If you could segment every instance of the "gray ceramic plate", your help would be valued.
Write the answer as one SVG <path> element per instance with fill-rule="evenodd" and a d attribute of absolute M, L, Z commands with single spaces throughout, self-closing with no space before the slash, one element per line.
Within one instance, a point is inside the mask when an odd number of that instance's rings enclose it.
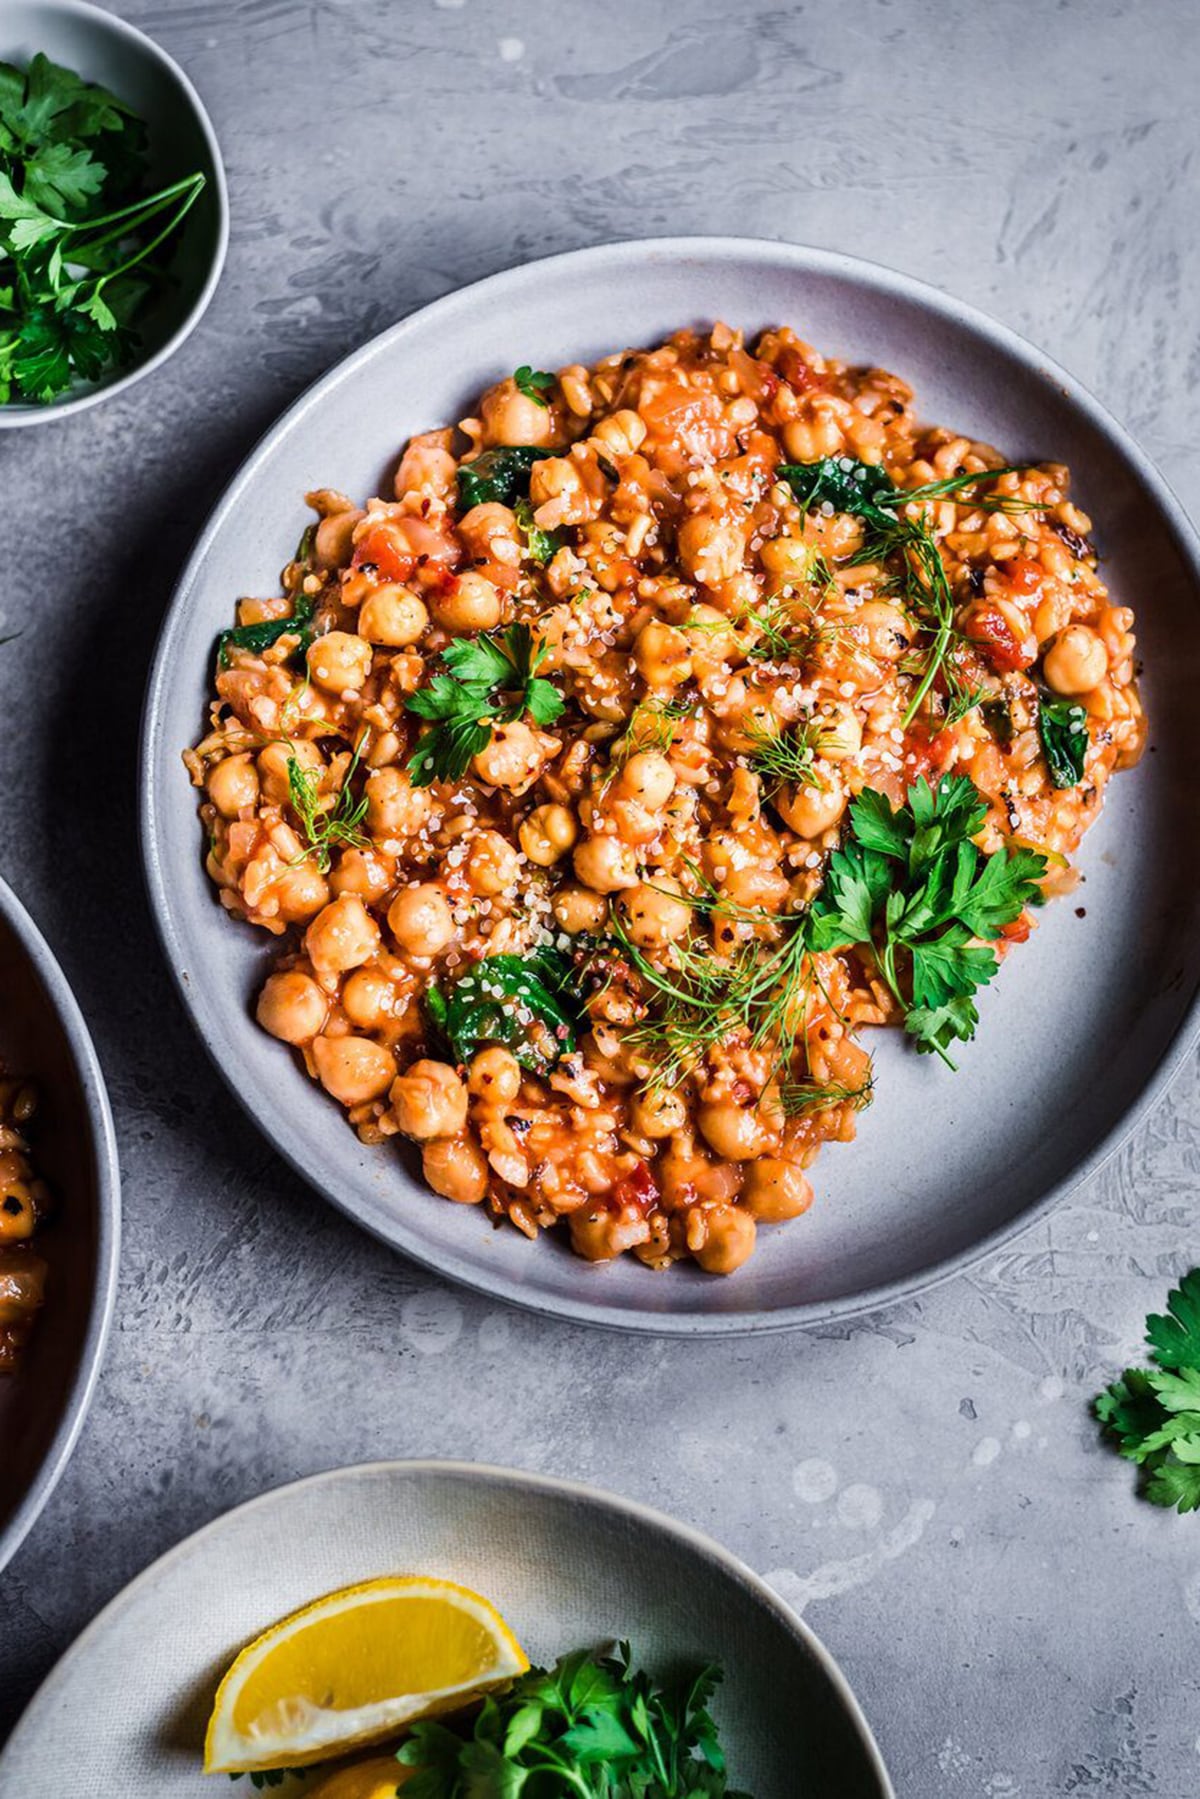
<path fill-rule="evenodd" d="M 243 1104 L 296 1169 L 363 1225 L 410 1256 L 472 1286 L 544 1311 L 607 1324 L 667 1332 L 738 1332 L 843 1316 L 909 1291 L 997 1243 L 1100 1164 L 1158 1095 L 1195 1036 L 1200 955 L 1200 833 L 1196 833 L 1192 733 L 1200 682 L 1198 542 L 1162 480 L 1123 432 L 1080 387 L 1011 332 L 910 279 L 829 253 L 745 240 L 682 240 L 613 245 L 527 265 L 450 296 L 395 326 L 330 372 L 274 427 L 229 488 L 187 567 L 162 634 L 148 691 L 143 750 L 143 834 L 150 889 L 168 958 L 200 1033 Z M 303 524 L 302 492 L 317 484 L 373 494 L 408 434 L 463 415 L 482 386 L 524 361 L 554 367 L 718 317 L 750 329 L 785 321 L 831 353 L 888 367 L 914 384 L 923 416 L 991 441 L 1012 457 L 1053 457 L 1071 463 L 1081 504 L 1094 515 L 1108 580 L 1137 608 L 1153 746 L 1138 769 L 1114 782 L 1107 811 L 1082 849 L 1085 883 L 1076 898 L 1053 906 L 983 999 L 981 1029 L 956 1075 L 907 1051 L 893 1032 L 877 1038 L 877 1096 L 852 1147 L 827 1147 L 815 1169 L 816 1205 L 804 1219 L 760 1235 L 759 1252 L 732 1280 L 714 1280 L 689 1267 L 654 1276 L 631 1259 L 596 1269 L 554 1242 L 494 1231 L 482 1213 L 428 1197 L 395 1152 L 361 1147 L 334 1106 L 251 1020 L 250 1006 L 274 947 L 223 914 L 202 872 L 196 800 L 178 756 L 202 723 L 214 639 L 240 594 L 272 590 Z"/>
<path fill-rule="evenodd" d="M 523 1473 L 449 1463 L 413 1462 L 369 1465 L 331 1472 L 276 1490 L 220 1518 L 155 1563 L 102 1612 L 47 1678 L 0 1757 L 0 1799 L 22 1799 L 79 1789 L 130 1799 L 197 1799 L 214 1789 L 198 1767 L 207 1717 L 220 1673 L 243 1644 L 275 1620 L 325 1592 L 384 1573 L 415 1573 L 454 1579 L 485 1594 L 499 1607 L 536 1665 L 576 1648 L 628 1638 L 647 1667 L 720 1659 L 727 1673 L 715 1708 L 735 1784 L 763 1799 L 895 1799 L 866 1723 L 838 1668 L 808 1628 L 749 1569 L 707 1538 L 649 1509 L 576 1485 Z M 280 1799 L 301 1793 L 304 1782 L 288 1782 Z"/>
<path fill-rule="evenodd" d="M 0 1568 L 12 1557 L 48 1499 L 76 1441 L 97 1379 L 115 1297 L 119 1230 L 119 1176 L 113 1126 L 99 1066 L 82 1016 L 52 953 L 14 894 L 0 881 L 0 1056 L 12 1070 L 31 1077 L 40 1091 L 34 1138 L 38 1167 L 54 1190 L 59 1208 L 37 1241 L 50 1266 L 45 1305 L 19 1371 L 0 1383 Z"/>
<path fill-rule="evenodd" d="M 108 88 L 146 120 L 152 177 L 161 186 L 201 169 L 207 177 L 206 188 L 189 213 L 173 249 L 169 266 L 172 282 L 136 322 L 141 342 L 134 364 L 116 369 L 95 384 L 79 383 L 51 404 L 16 403 L 0 406 L 0 429 L 39 424 L 86 408 L 125 389 L 165 361 L 191 333 L 209 304 L 224 264 L 229 228 L 227 191 L 222 159 L 208 115 L 191 81 L 165 51 L 132 24 L 84 0 L 4 0 L 0 7 L 0 59 L 26 66 L 38 50 L 58 64 Z"/>

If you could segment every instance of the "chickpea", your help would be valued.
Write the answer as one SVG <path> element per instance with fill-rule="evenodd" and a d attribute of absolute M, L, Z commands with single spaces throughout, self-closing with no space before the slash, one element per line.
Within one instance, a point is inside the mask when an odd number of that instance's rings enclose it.
<path fill-rule="evenodd" d="M 405 770 L 392 766 L 375 770 L 368 778 L 365 788 L 368 803 L 366 822 L 372 836 L 391 839 L 404 839 L 416 835 L 429 818 L 433 808 L 433 800 L 427 789 L 414 787 Z"/>
<path fill-rule="evenodd" d="M 207 789 L 209 797 L 221 815 L 227 819 L 235 819 L 243 809 L 253 807 L 258 800 L 260 788 L 259 779 L 251 753 L 245 752 L 227 757 L 215 765 L 208 776 Z"/>
<path fill-rule="evenodd" d="M 756 1239 L 756 1223 L 748 1212 L 735 1205 L 720 1205 L 708 1209 L 704 1215 L 706 1227 L 703 1240 L 695 1252 L 695 1259 L 707 1273 L 729 1275 L 746 1262 L 753 1252 Z"/>
<path fill-rule="evenodd" d="M 802 538 L 784 535 L 762 544 L 760 559 L 765 570 L 775 578 L 774 585 L 806 582 L 812 569 L 814 549 Z"/>
<path fill-rule="evenodd" d="M 435 620 L 448 631 L 459 634 L 491 630 L 499 624 L 502 614 L 501 594 L 494 583 L 481 573 L 466 570 L 443 590 L 431 595 L 431 604 Z"/>
<path fill-rule="evenodd" d="M 575 847 L 573 860 L 574 872 L 582 884 L 598 893 L 606 894 L 634 886 L 638 880 L 636 856 L 633 847 L 610 835 L 588 837 Z"/>
<path fill-rule="evenodd" d="M 387 916 L 388 925 L 401 951 L 416 957 L 431 957 L 445 949 L 455 936 L 455 926 L 450 907 L 441 888 L 431 883 L 422 883 L 402 890 L 391 903 Z"/>
<path fill-rule="evenodd" d="M 913 638 L 913 627 L 900 607 L 881 601 L 868 601 L 861 605 L 853 615 L 852 623 L 855 628 L 863 631 L 867 647 L 871 655 L 879 660 L 897 661 L 911 649 Z"/>
<path fill-rule="evenodd" d="M 278 919 L 285 923 L 297 923 L 314 919 L 330 901 L 330 886 L 312 861 L 305 860 L 284 869 L 270 887 Z"/>
<path fill-rule="evenodd" d="M 320 1082 L 332 1096 L 345 1106 L 359 1105 L 381 1097 L 394 1079 L 395 1065 L 392 1055 L 386 1048 L 368 1037 L 352 1036 L 317 1036 L 312 1043 L 312 1054 Z"/>
<path fill-rule="evenodd" d="M 1099 685 L 1108 672 L 1108 655 L 1102 638 L 1092 629 L 1083 625 L 1071 625 L 1059 633 L 1045 653 L 1043 668 L 1047 684 L 1060 695 L 1073 696 L 1089 693 Z"/>
<path fill-rule="evenodd" d="M 310 1041 L 322 1030 L 327 1010 L 327 999 L 315 981 L 299 970 L 272 973 L 264 984 L 257 1003 L 256 1014 L 259 1024 L 269 1033 L 280 1040 L 297 1045 Z"/>
<path fill-rule="evenodd" d="M 478 1204 L 486 1197 L 489 1179 L 488 1164 L 479 1146 L 469 1136 L 437 1140 L 426 1144 L 422 1154 L 422 1170 L 425 1181 L 433 1191 L 459 1204 Z"/>
<path fill-rule="evenodd" d="M 628 1250 L 649 1241 L 651 1234 L 650 1223 L 637 1206 L 614 1209 L 605 1205 L 585 1206 L 569 1215 L 569 1226 L 573 1250 L 583 1258 L 595 1262 L 611 1260 Z"/>
<path fill-rule="evenodd" d="M 313 920 L 305 934 L 305 950 L 318 973 L 342 973 L 372 959 L 379 949 L 380 932 L 360 899 L 353 895 L 343 895 L 329 902 Z"/>
<path fill-rule="evenodd" d="M 554 802 L 536 807 L 522 823 L 519 830 L 521 848 L 530 861 L 541 867 L 551 867 L 573 847 L 578 835 L 578 829 L 574 815 L 568 807 Z"/>
<path fill-rule="evenodd" d="M 501 833 L 493 830 L 483 830 L 475 837 L 471 846 L 466 865 L 467 876 L 473 892 L 483 897 L 492 897 L 513 886 L 519 878 L 520 866 L 517 850 Z"/>
<path fill-rule="evenodd" d="M 23 1241 L 32 1236 L 37 1222 L 37 1214 L 31 1189 L 25 1182 L 18 1180 L 6 1180 L 0 1193 L 0 1244 Z"/>
<path fill-rule="evenodd" d="M 786 788 L 774 797 L 774 805 L 787 824 L 801 836 L 810 839 L 818 837 L 838 823 L 847 805 L 848 795 L 839 781 L 826 779 L 823 787 L 799 786 Z"/>
<path fill-rule="evenodd" d="M 816 719 L 818 752 L 823 759 L 836 762 L 847 760 L 857 754 L 862 744 L 862 729 L 860 720 L 851 706 L 839 702 L 821 708 Z"/>
<path fill-rule="evenodd" d="M 269 743 L 258 753 L 257 770 L 263 798 L 274 804 L 281 805 L 290 799 L 290 784 L 289 765 L 293 757 L 304 773 L 320 775 L 325 769 L 324 759 L 317 745 L 306 739 L 298 739 L 294 742 L 274 741 Z"/>
<path fill-rule="evenodd" d="M 449 429 L 421 434 L 411 439 L 401 459 L 394 481 L 395 497 L 400 500 L 410 493 L 421 493 L 434 497 L 449 493 L 454 488 L 457 463 L 448 446 L 453 435 Z"/>
<path fill-rule="evenodd" d="M 592 435 L 592 441 L 604 455 L 610 458 L 623 458 L 635 453 L 646 439 L 647 426 L 639 414 L 632 409 L 622 409 L 599 421 Z"/>
<path fill-rule="evenodd" d="M 757 1222 L 776 1223 L 795 1217 L 806 1211 L 812 1202 L 813 1190 L 801 1167 L 796 1163 L 781 1158 L 763 1157 L 749 1164 L 746 1169 L 741 1202 Z"/>
<path fill-rule="evenodd" d="M 377 903 L 394 881 L 395 871 L 392 859 L 380 856 L 372 850 L 351 846 L 341 850 L 337 866 L 330 875 L 329 884 L 334 894 L 351 893 L 372 904 Z"/>
<path fill-rule="evenodd" d="M 618 908 L 632 941 L 641 949 L 659 948 L 678 940 L 686 934 L 691 921 L 691 909 L 685 902 L 659 887 L 646 883 L 640 883 L 621 892 Z"/>
<path fill-rule="evenodd" d="M 350 562 L 353 551 L 353 532 L 363 514 L 358 508 L 348 508 L 331 514 L 321 520 L 316 529 L 314 544 L 316 562 L 323 568 L 329 570 L 343 567 Z"/>
<path fill-rule="evenodd" d="M 307 650 L 306 661 L 312 679 L 317 686 L 336 695 L 360 690 L 369 675 L 372 662 L 372 646 L 362 637 L 351 633 L 334 630 L 316 639 Z"/>
<path fill-rule="evenodd" d="M 461 1135 L 467 1122 L 468 1102 L 467 1091 L 454 1068 L 443 1062 L 422 1058 L 392 1082 L 390 1096 L 391 1110 L 399 1130 L 415 1140 L 422 1142 Z"/>
<path fill-rule="evenodd" d="M 677 536 L 677 547 L 680 562 L 690 577 L 703 585 L 714 586 L 735 576 L 741 569 L 745 551 L 745 540 L 737 524 L 704 512 L 687 518 L 680 526 Z"/>
<path fill-rule="evenodd" d="M 469 1089 L 472 1094 L 491 1103 L 506 1105 L 516 1100 L 520 1090 L 522 1077 L 520 1065 L 508 1051 L 498 1046 L 491 1046 L 479 1051 L 471 1061 L 468 1078 Z"/>
<path fill-rule="evenodd" d="M 682 1130 L 687 1123 L 687 1108 L 684 1098 L 678 1092 L 652 1087 L 635 1094 L 631 1106 L 631 1124 L 636 1134 L 653 1139 L 664 1139 Z"/>
<path fill-rule="evenodd" d="M 701 1132 L 717 1155 L 730 1162 L 748 1162 L 761 1154 L 767 1146 L 767 1132 L 757 1109 L 751 1106 L 740 1106 L 730 1101 L 717 1101 L 700 1105 L 698 1121 Z"/>
<path fill-rule="evenodd" d="M 481 782 L 517 793 L 524 791 L 535 779 L 543 764 L 543 739 L 521 720 L 495 726 L 489 743 L 473 758 L 473 770 Z"/>
<path fill-rule="evenodd" d="M 644 680 L 653 687 L 672 687 L 680 685 L 689 678 L 692 672 L 691 648 L 684 632 L 661 621 L 651 620 L 639 631 L 634 647 L 635 663 Z"/>
<path fill-rule="evenodd" d="M 666 805 L 675 788 L 676 778 L 667 758 L 657 751 L 639 751 L 630 757 L 619 775 L 618 786 L 620 791 L 643 804 L 652 811 L 657 811 Z"/>
<path fill-rule="evenodd" d="M 557 922 L 564 931 L 573 934 L 587 931 L 600 933 L 607 917 L 607 903 L 602 895 L 582 886 L 568 884 L 559 889 L 552 902 L 553 913 Z"/>
<path fill-rule="evenodd" d="M 408 589 L 397 583 L 387 583 L 376 588 L 364 602 L 358 615 L 359 634 L 370 643 L 402 649 L 417 643 L 429 625 L 429 614 L 422 600 Z"/>
<path fill-rule="evenodd" d="M 342 1007 L 351 1023 L 361 1030 L 368 1031 L 379 1029 L 395 1012 L 396 988 L 380 968 L 364 965 L 348 975 L 341 994 Z"/>
<path fill-rule="evenodd" d="M 484 395 L 480 409 L 486 443 L 496 445 L 526 445 L 544 447 L 553 435 L 553 419 L 549 408 L 521 392 L 511 378 L 497 384 Z"/>

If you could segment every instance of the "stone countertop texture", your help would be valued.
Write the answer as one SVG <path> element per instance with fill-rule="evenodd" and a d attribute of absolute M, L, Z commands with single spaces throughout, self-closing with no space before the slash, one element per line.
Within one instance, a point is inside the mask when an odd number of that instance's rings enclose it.
<path fill-rule="evenodd" d="M 1196 196 L 1200 35 L 1188 0 L 1007 0 L 951 7 L 934 0 L 743 0 L 604 0 L 126 0 L 126 12 L 185 64 L 210 108 L 228 165 L 234 222 L 228 266 L 210 314 L 170 366 L 101 410 L 0 440 L 4 527 L 0 630 L 24 630 L 4 652 L 0 863 L 58 951 L 94 1031 L 118 1121 L 125 1191 L 124 1275 L 98 1399 L 58 1493 L 0 1584 L 0 1722 L 8 1722 L 83 1623 L 153 1557 L 223 1510 L 271 1486 L 341 1462 L 425 1454 L 512 1463 L 610 1486 L 707 1529 L 773 1581 L 827 1642 L 860 1695 L 904 1799 L 1188 1799 L 1200 1789 L 1200 1525 L 1133 1501 L 1131 1471 L 1101 1449 L 1086 1406 L 1112 1368 L 1137 1354 L 1144 1315 L 1199 1253 L 1200 1087 L 1195 1064 L 1102 1175 L 1010 1246 L 926 1295 L 847 1326 L 724 1344 L 637 1340 L 549 1323 L 456 1291 L 403 1263 L 316 1199 L 257 1137 L 210 1068 L 168 983 L 143 897 L 135 829 L 135 749 L 147 661 L 172 584 L 204 516 L 262 430 L 313 378 L 392 320 L 472 279 L 546 253 L 626 236 L 732 231 L 828 246 L 896 266 L 981 306 L 1066 363 L 1142 441 L 1195 515 L 1199 510 Z"/>

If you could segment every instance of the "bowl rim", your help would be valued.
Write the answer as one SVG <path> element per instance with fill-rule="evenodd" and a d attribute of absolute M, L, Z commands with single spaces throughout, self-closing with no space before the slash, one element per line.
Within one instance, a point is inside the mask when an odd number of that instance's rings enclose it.
<path fill-rule="evenodd" d="M 111 1327 L 118 1284 L 121 1209 L 119 1160 L 113 1119 L 100 1065 L 86 1022 L 59 963 L 24 905 L 7 883 L 0 878 L 0 917 L 12 932 L 43 987 L 64 1035 L 80 1084 L 91 1133 L 91 1146 L 96 1175 L 96 1270 L 87 1323 L 63 1413 L 26 1492 L 0 1530 L 0 1571 L 4 1568 L 24 1542 L 50 1498 L 74 1450 L 97 1385 Z"/>
<path fill-rule="evenodd" d="M 622 1308 L 584 1295 L 550 1296 L 460 1253 L 427 1252 L 419 1227 L 400 1223 L 392 1235 L 364 1219 L 341 1190 L 323 1187 L 287 1142 L 287 1132 L 262 1115 L 220 1054 L 219 1040 L 197 1016 L 156 829 L 164 695 L 176 668 L 174 641 L 212 544 L 275 445 L 353 371 L 482 290 L 499 303 L 541 272 L 570 265 L 573 272 L 614 274 L 639 261 L 764 261 L 795 274 L 831 275 L 912 304 L 983 341 L 1056 387 L 1133 470 L 1160 509 L 1180 555 L 1200 590 L 1200 535 L 1159 470 L 1121 424 L 1074 376 L 1018 333 L 979 309 L 917 278 L 846 253 L 776 240 L 726 235 L 684 236 L 620 239 L 518 264 L 459 287 L 409 313 L 353 350 L 304 390 L 261 436 L 219 498 L 183 567 L 162 622 L 149 673 L 140 726 L 139 823 L 144 871 L 152 915 L 177 990 L 210 1059 L 254 1125 L 301 1179 L 357 1224 L 415 1263 L 480 1294 L 545 1316 L 660 1337 L 735 1337 L 815 1326 L 867 1315 L 939 1285 L 1031 1228 L 1059 1202 L 1111 1161 L 1166 1091 L 1200 1037 L 1200 983 L 1157 1063 L 1147 1068 L 1133 1100 L 1086 1156 L 1018 1213 L 976 1240 L 913 1273 L 838 1297 L 755 1311 L 722 1313 L 696 1307 L 672 1313 Z"/>
<path fill-rule="evenodd" d="M 54 1690 L 71 1663 L 86 1652 L 99 1632 L 163 1575 L 241 1515 L 268 1508 L 290 1494 L 335 1485 L 347 1476 L 399 1477 L 406 1480 L 428 1476 L 540 1494 L 596 1506 L 627 1522 L 664 1533 L 744 1587 L 811 1655 L 833 1687 L 880 1789 L 879 1799 L 897 1799 L 892 1780 L 861 1705 L 836 1659 L 808 1623 L 753 1569 L 719 1541 L 694 1526 L 644 1502 L 578 1480 L 491 1463 L 476 1463 L 457 1458 L 384 1458 L 334 1467 L 274 1486 L 221 1513 L 156 1558 L 110 1599 L 65 1649 L 25 1706 L 0 1754 L 0 1774 L 9 1751 L 35 1707 L 54 1702 Z"/>
<path fill-rule="evenodd" d="M 0 430 L 25 428 L 80 413 L 126 390 L 167 361 L 194 331 L 210 303 L 224 269 L 230 236 L 230 214 L 228 184 L 220 147 L 211 119 L 195 86 L 181 65 L 154 39 L 126 19 L 88 0 L 35 0 L 40 11 L 85 19 L 144 51 L 180 87 L 204 139 L 212 165 L 212 189 L 216 206 L 217 238 L 206 277 L 192 305 L 167 340 L 154 353 L 115 378 L 81 393 L 44 403 L 22 402 L 0 406 Z"/>

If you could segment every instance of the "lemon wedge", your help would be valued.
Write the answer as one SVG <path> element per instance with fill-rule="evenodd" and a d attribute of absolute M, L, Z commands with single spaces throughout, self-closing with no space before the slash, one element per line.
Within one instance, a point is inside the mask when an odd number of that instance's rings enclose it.
<path fill-rule="evenodd" d="M 327 1594 L 271 1626 L 239 1654 L 219 1685 L 206 1737 L 204 1771 L 233 1773 L 305 1766 L 351 1749 L 380 1742 L 414 1720 L 458 1707 L 525 1672 L 530 1662 L 497 1609 L 477 1593 L 448 1581 L 418 1577 L 384 1577 Z"/>
<path fill-rule="evenodd" d="M 393 1756 L 387 1755 L 335 1771 L 308 1792 L 307 1799 L 393 1799 L 413 1771 L 399 1765 Z"/>

